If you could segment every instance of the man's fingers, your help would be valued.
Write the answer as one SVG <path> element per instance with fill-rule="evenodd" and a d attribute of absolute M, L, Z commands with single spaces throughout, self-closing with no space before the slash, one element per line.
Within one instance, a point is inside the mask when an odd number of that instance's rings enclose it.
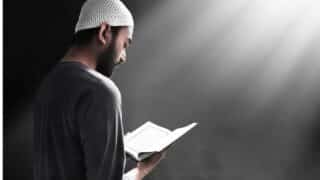
<path fill-rule="evenodd" d="M 166 157 L 167 151 L 163 151 L 162 153 L 161 151 L 161 159 L 164 159 Z"/>
<path fill-rule="evenodd" d="M 148 158 L 142 161 L 142 163 L 147 164 L 156 164 L 160 162 L 161 160 L 165 158 L 166 154 L 166 152 L 164 151 L 160 152 L 158 152 L 152 155 Z"/>
<path fill-rule="evenodd" d="M 142 171 L 143 176 L 144 176 L 150 173 L 150 171 L 151 171 L 158 165 L 161 160 L 165 157 L 166 153 L 165 151 L 161 151 L 163 152 L 159 152 L 152 155 L 152 156 L 145 160 L 141 162 L 139 162 L 137 166 L 140 171 L 141 173 Z"/>
<path fill-rule="evenodd" d="M 166 151 L 163 151 L 159 152 L 155 154 L 154 155 L 154 159 L 159 160 L 160 160 L 164 159 L 166 155 Z"/>
<path fill-rule="evenodd" d="M 159 161 L 162 157 L 162 154 L 160 153 L 156 153 L 154 154 L 149 158 L 147 159 L 147 163 L 151 163 Z"/>

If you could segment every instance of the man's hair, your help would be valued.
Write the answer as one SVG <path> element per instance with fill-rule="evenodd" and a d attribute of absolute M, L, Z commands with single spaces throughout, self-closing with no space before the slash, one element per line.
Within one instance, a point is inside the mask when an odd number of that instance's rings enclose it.
<path fill-rule="evenodd" d="M 73 46 L 83 46 L 88 44 L 92 41 L 93 37 L 99 33 L 99 27 L 95 27 L 97 28 L 92 28 L 79 31 L 75 34 L 73 36 L 71 44 Z M 113 38 L 115 38 L 118 34 L 122 26 L 115 26 L 111 27 L 111 29 Z"/>

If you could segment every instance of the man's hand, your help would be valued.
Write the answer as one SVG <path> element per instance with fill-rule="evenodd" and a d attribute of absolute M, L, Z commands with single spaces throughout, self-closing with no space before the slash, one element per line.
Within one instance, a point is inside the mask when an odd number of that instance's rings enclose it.
<path fill-rule="evenodd" d="M 143 161 L 137 163 L 138 176 L 139 178 L 137 179 L 142 179 L 153 170 L 164 157 L 165 157 L 166 151 L 162 151 L 162 152 L 157 153 L 153 155 L 147 159 Z"/>
<path fill-rule="evenodd" d="M 169 148 L 167 148 L 162 151 L 158 153 L 153 154 L 152 156 L 142 161 L 138 162 L 137 167 L 131 170 L 125 174 L 123 180 L 141 180 L 153 170 L 165 156 L 166 154 L 166 150 Z"/>

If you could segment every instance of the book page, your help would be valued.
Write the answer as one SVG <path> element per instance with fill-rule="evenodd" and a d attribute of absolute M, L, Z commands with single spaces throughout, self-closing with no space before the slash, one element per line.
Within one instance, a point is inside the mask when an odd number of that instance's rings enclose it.
<path fill-rule="evenodd" d="M 148 122 L 143 125 L 133 132 L 125 136 L 125 146 L 130 149 L 133 150 L 138 153 L 143 152 L 153 152 L 157 150 L 156 148 L 160 140 L 165 138 L 171 134 L 171 131 L 167 129 L 154 124 L 150 122 Z"/>
<path fill-rule="evenodd" d="M 196 123 L 192 123 L 184 127 L 175 129 L 174 131 L 170 133 L 170 135 L 166 137 L 159 143 L 157 147 L 157 151 L 161 151 L 162 150 L 168 146 L 181 137 L 190 130 L 198 124 Z"/>

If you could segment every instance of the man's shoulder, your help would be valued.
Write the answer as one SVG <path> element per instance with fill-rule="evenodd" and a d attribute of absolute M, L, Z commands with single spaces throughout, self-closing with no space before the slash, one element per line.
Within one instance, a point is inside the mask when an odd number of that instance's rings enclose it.
<path fill-rule="evenodd" d="M 96 71 L 92 69 L 87 69 L 87 72 L 89 75 L 90 80 L 95 90 L 96 91 L 105 93 L 109 93 L 115 97 L 117 99 L 121 101 L 121 94 L 119 89 L 115 83 L 109 78 Z"/>
<path fill-rule="evenodd" d="M 79 64 L 74 64 L 74 67 L 65 70 L 66 74 L 65 73 L 66 79 L 71 78 L 67 81 L 69 81 L 70 85 L 75 84 L 76 88 L 84 89 L 88 89 L 92 92 L 101 96 L 111 96 L 115 98 L 116 99 L 121 101 L 121 94 L 119 89 L 115 83 L 109 78 L 103 75 L 95 70 L 88 67 L 80 64 L 78 63 Z"/>
<path fill-rule="evenodd" d="M 65 81 L 75 81 L 81 83 L 91 84 L 101 86 L 105 88 L 114 90 L 115 91 L 119 91 L 118 87 L 115 84 L 111 79 L 92 69 L 78 62 L 71 61 L 69 62 L 60 62 L 54 69 L 52 74 L 60 79 L 62 79 Z"/>
<path fill-rule="evenodd" d="M 89 91 L 90 92 L 97 94 L 112 96 L 117 99 L 121 101 L 121 95 L 119 90 L 115 83 L 112 80 L 96 71 L 76 62 L 64 62 L 56 65 L 52 70 L 47 76 L 42 83 L 39 92 L 44 92 L 50 95 L 50 96 L 59 94 L 67 96 L 72 94 L 77 96 L 77 94 L 81 94 Z"/>

